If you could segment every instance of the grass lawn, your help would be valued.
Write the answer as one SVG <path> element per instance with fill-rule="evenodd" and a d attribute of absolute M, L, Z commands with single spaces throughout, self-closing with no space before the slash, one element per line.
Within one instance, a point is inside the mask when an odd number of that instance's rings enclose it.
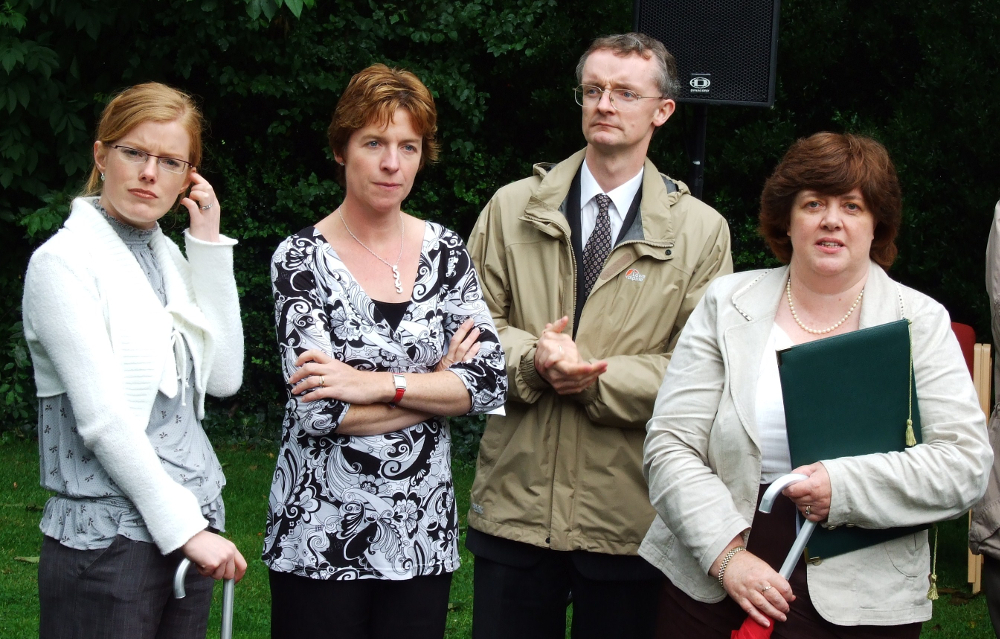
<path fill-rule="evenodd" d="M 37 564 L 31 561 L 38 556 L 41 540 L 37 524 L 48 493 L 39 487 L 37 445 L 34 441 L 16 440 L 0 444 L 0 454 L 4 462 L 0 468 L 0 638 L 37 637 L 38 619 L 37 588 Z M 267 497 L 276 450 L 232 448 L 220 448 L 217 452 L 225 468 L 228 484 L 225 493 L 229 535 L 247 558 L 250 566 L 244 579 L 236 588 L 234 635 L 242 639 L 269 637 L 269 593 L 266 570 L 259 558 L 262 543 Z M 933 619 L 925 625 L 921 637 L 967 639 L 994 637 L 982 594 L 972 597 L 966 581 L 965 519 L 941 524 L 938 569 L 941 598 L 935 603 Z M 465 550 L 461 545 L 463 565 L 453 579 L 447 637 L 455 639 L 470 636 L 472 604 L 472 559 Z M 457 461 L 454 468 L 457 499 L 463 536 L 473 467 Z M 221 587 L 217 587 L 208 637 L 217 637 L 221 602 Z"/>

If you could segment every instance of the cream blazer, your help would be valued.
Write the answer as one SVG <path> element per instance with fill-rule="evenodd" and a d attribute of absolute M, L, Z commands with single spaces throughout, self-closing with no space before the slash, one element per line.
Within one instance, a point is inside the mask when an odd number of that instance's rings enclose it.
<path fill-rule="evenodd" d="M 787 267 L 736 274 L 716 279 L 688 321 L 663 380 L 647 430 L 644 452 L 644 470 L 657 516 L 638 551 L 693 599 L 717 603 L 727 595 L 708 569 L 731 540 L 753 524 L 760 477 L 761 457 L 754 407 L 759 366 L 789 272 Z M 872 262 L 860 316 L 861 328 L 905 318 L 912 320 L 913 355 L 923 443 L 905 451 L 823 461 L 831 478 L 832 498 L 828 524 L 881 528 L 927 523 L 961 515 L 983 494 L 992 458 L 983 415 L 946 310 L 931 298 L 891 280 L 882 269 Z M 807 568 L 810 595 L 819 614 L 838 625 L 893 625 L 929 620 L 932 606 L 926 597 L 930 570 L 928 536 L 926 531 L 826 560 Z"/>

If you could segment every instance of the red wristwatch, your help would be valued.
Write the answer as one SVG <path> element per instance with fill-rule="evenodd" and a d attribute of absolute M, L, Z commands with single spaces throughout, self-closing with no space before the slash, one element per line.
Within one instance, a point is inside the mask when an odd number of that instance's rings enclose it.
<path fill-rule="evenodd" d="M 394 397 L 389 404 L 393 405 L 397 404 L 403 397 L 407 388 L 406 379 L 403 374 L 393 374 L 393 378 L 396 392 Z"/>

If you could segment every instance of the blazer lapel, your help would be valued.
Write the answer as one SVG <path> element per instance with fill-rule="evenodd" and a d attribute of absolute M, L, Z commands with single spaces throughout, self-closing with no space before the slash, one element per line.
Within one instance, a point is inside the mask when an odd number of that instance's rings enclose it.
<path fill-rule="evenodd" d="M 868 279 L 866 285 L 859 318 L 860 329 L 883 324 L 904 318 L 905 312 L 900 295 L 899 287 L 878 264 L 871 262 Z"/>
<path fill-rule="evenodd" d="M 759 449 L 760 445 L 756 426 L 755 405 L 758 372 L 787 276 L 787 266 L 765 272 L 733 295 L 731 302 L 738 314 L 734 323 L 725 329 L 723 349 L 725 355 L 731 393 L 736 411 L 749 437 Z"/>

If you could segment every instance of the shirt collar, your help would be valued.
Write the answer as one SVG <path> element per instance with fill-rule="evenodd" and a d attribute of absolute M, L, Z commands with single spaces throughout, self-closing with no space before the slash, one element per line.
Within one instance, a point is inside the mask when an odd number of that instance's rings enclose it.
<path fill-rule="evenodd" d="M 619 214 L 623 218 L 628 212 L 636 195 L 641 187 L 644 170 L 644 166 L 635 176 L 618 187 L 607 193 L 613 202 Z M 582 207 L 589 203 L 596 195 L 604 192 L 590 171 L 585 159 L 581 169 L 581 193 L 580 202 Z"/>

